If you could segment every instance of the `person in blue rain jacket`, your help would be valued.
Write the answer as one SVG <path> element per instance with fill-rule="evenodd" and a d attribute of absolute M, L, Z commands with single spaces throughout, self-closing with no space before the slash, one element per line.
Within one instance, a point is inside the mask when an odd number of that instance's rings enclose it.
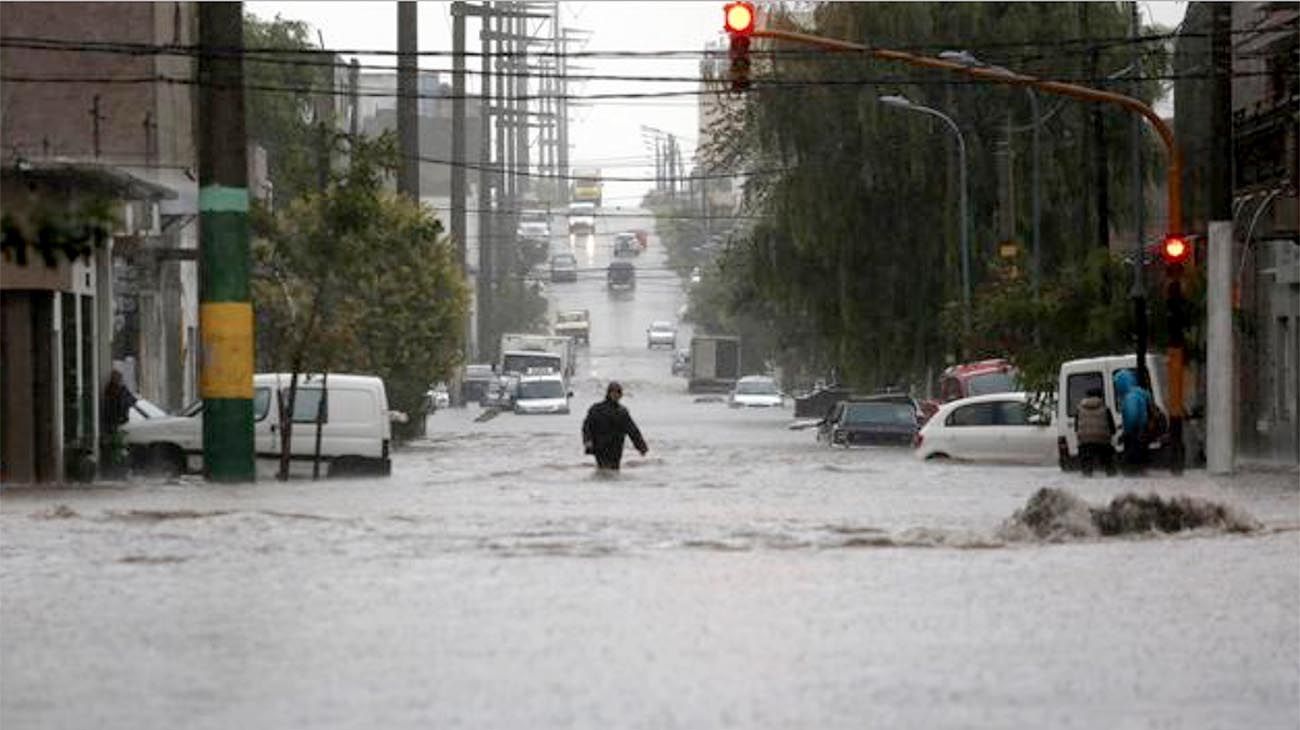
<path fill-rule="evenodd" d="M 1140 471 L 1146 463 L 1148 447 L 1149 416 L 1152 403 L 1152 397 L 1149 391 L 1139 385 L 1135 371 L 1130 369 L 1125 369 L 1114 374 L 1114 386 L 1116 402 L 1121 414 L 1121 441 L 1123 448 L 1123 462 L 1130 473 Z"/>

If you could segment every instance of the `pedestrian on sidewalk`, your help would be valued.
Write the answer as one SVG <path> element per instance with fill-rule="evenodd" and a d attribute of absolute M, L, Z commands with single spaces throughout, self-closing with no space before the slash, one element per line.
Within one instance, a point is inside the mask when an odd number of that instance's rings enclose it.
<path fill-rule="evenodd" d="M 1115 453 L 1112 438 L 1116 430 L 1113 417 L 1104 400 L 1101 388 L 1091 388 L 1077 406 L 1074 426 L 1079 447 L 1080 464 L 1083 475 L 1090 477 L 1096 467 L 1101 466 L 1108 477 L 1116 474 Z"/>
<path fill-rule="evenodd" d="M 649 449 L 627 409 L 621 405 L 622 387 L 618 382 L 610 382 L 604 400 L 591 406 L 584 421 L 582 429 L 585 453 L 595 455 L 598 468 L 604 470 L 620 470 L 625 438 L 631 438 L 633 444 L 643 457 Z"/>
<path fill-rule="evenodd" d="M 104 475 L 110 477 L 118 476 L 126 471 L 125 446 L 119 428 L 129 421 L 130 410 L 138 399 L 123 382 L 121 371 L 113 370 L 104 391 L 101 404 L 100 457 Z"/>

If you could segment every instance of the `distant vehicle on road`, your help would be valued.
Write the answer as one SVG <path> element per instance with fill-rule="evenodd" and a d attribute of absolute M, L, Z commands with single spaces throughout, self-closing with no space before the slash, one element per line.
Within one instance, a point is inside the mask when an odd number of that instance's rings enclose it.
<path fill-rule="evenodd" d="M 570 234 L 590 234 L 595 232 L 595 205 L 589 202 L 575 202 L 570 205 L 568 211 L 568 225 Z"/>
<path fill-rule="evenodd" d="M 558 312 L 553 330 L 556 335 L 570 337 L 576 342 L 583 344 L 589 344 L 590 330 L 590 317 L 589 310 L 584 309 L 580 310 L 570 310 Z"/>
<path fill-rule="evenodd" d="M 426 394 L 427 406 L 432 410 L 444 409 L 450 407 L 450 395 L 446 383 L 436 383 Z"/>
<path fill-rule="evenodd" d="M 737 382 L 729 397 L 729 406 L 733 408 L 742 408 L 759 407 L 763 408 L 774 407 L 779 408 L 784 406 L 784 396 L 775 380 L 771 377 L 758 375 L 744 376 Z"/>
<path fill-rule="evenodd" d="M 673 350 L 676 346 L 677 329 L 671 321 L 653 321 L 647 330 L 647 348 L 652 349 L 658 346 L 668 347 Z"/>
<path fill-rule="evenodd" d="M 550 264 L 550 278 L 552 282 L 573 282 L 577 280 L 577 259 L 572 253 L 562 252 L 551 255 Z"/>
<path fill-rule="evenodd" d="M 943 371 L 939 379 L 939 399 L 944 402 L 980 395 L 1007 392 L 1014 392 L 1019 389 L 1017 371 L 1006 359 L 991 359 L 982 361 L 953 365 Z"/>
<path fill-rule="evenodd" d="M 576 346 L 572 338 L 565 336 L 521 333 L 506 333 L 501 336 L 500 344 L 501 358 L 498 372 L 502 374 L 528 374 L 530 369 L 549 368 L 566 379 L 574 375 L 576 364 Z"/>
<path fill-rule="evenodd" d="M 852 395 L 851 389 L 845 386 L 823 384 L 815 387 L 810 391 L 795 398 L 794 417 L 799 418 L 823 418 L 840 401 L 850 399 Z"/>
<path fill-rule="evenodd" d="M 1041 464 L 1050 464 L 1057 458 L 1056 431 L 1051 425 L 1050 413 L 1035 413 L 1028 393 L 1013 392 L 976 396 L 949 402 L 940 407 L 916 436 L 915 453 L 921 459 L 945 458 Z"/>
<path fill-rule="evenodd" d="M 497 377 L 491 364 L 467 364 L 465 369 L 462 381 L 461 391 L 463 403 L 481 402 L 486 394 L 489 384 Z"/>
<path fill-rule="evenodd" d="M 674 376 L 689 376 L 690 370 L 690 350 L 683 348 L 675 351 L 671 368 L 671 374 Z"/>
<path fill-rule="evenodd" d="M 702 392 L 726 393 L 731 390 L 741 375 L 741 364 L 740 341 L 738 337 L 698 335 L 692 338 L 690 348 L 690 373 L 687 391 L 693 393 Z"/>
<path fill-rule="evenodd" d="M 616 257 L 623 257 L 636 256 L 640 254 L 642 249 L 634 233 L 628 232 L 615 233 L 613 248 L 613 255 Z"/>
<path fill-rule="evenodd" d="M 871 445 L 912 446 L 918 429 L 918 407 L 915 401 L 906 395 L 884 395 L 839 401 L 819 424 L 817 440 L 829 446 L 852 446 Z"/>
<path fill-rule="evenodd" d="M 614 294 L 628 294 L 635 290 L 636 284 L 636 272 L 635 267 L 630 261 L 615 260 L 608 265 L 607 272 L 607 290 Z"/>
<path fill-rule="evenodd" d="M 555 374 L 553 375 L 526 375 L 520 377 L 514 399 L 514 410 L 516 414 L 566 414 L 570 413 L 569 400 L 572 396 L 563 378 Z"/>
<path fill-rule="evenodd" d="M 572 194 L 573 200 L 591 202 L 596 208 L 602 204 L 602 184 L 600 170 L 595 169 L 576 170 Z"/>
<path fill-rule="evenodd" d="M 515 395 L 520 376 L 511 374 L 496 377 L 489 385 L 481 402 L 481 406 L 485 408 L 512 409 Z"/>

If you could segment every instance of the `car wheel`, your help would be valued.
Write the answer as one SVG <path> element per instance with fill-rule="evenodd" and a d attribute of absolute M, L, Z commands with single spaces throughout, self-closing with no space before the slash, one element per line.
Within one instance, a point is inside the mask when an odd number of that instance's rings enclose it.
<path fill-rule="evenodd" d="M 145 474 L 156 477 L 173 478 L 183 473 L 185 469 L 185 459 L 182 451 L 173 444 L 159 443 L 150 445 L 145 452 L 143 470 Z"/>

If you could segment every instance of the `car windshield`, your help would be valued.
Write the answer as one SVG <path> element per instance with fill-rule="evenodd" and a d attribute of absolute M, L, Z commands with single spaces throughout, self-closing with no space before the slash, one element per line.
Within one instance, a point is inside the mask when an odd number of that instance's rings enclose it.
<path fill-rule="evenodd" d="M 990 372 L 970 377 L 967 382 L 968 395 L 973 396 L 1016 391 L 1017 387 L 1014 376 L 1011 372 Z"/>
<path fill-rule="evenodd" d="M 846 406 L 842 421 L 846 424 L 861 425 L 915 425 L 916 420 L 914 410 L 912 406 L 900 403 L 851 403 Z"/>
<path fill-rule="evenodd" d="M 650 330 L 658 332 L 670 332 L 674 329 L 671 323 L 665 322 L 655 322 L 651 324 Z"/>
<path fill-rule="evenodd" d="M 503 372 L 524 373 L 531 369 L 548 369 L 558 371 L 560 359 L 556 355 L 539 353 L 537 354 L 508 354 L 504 356 L 502 368 Z"/>
<path fill-rule="evenodd" d="M 563 383 L 557 380 L 544 380 L 540 381 L 526 381 L 519 384 L 517 395 L 517 399 L 541 399 L 564 398 L 565 394 Z"/>
<path fill-rule="evenodd" d="M 151 402 L 144 399 L 137 399 L 135 406 L 142 414 L 148 418 L 157 418 L 167 416 L 166 412 Z"/>
<path fill-rule="evenodd" d="M 581 313 L 561 313 L 557 315 L 557 322 L 565 323 L 568 322 L 580 322 L 585 320 L 585 316 Z"/>
<path fill-rule="evenodd" d="M 777 395 L 779 392 L 774 381 L 742 381 L 737 384 L 736 391 L 738 394 L 751 395 Z"/>
<path fill-rule="evenodd" d="M 594 211 L 594 204 L 575 204 L 570 206 L 569 211 L 570 215 L 591 215 Z"/>
<path fill-rule="evenodd" d="M 569 254 L 561 254 L 553 257 L 552 262 L 558 265 L 572 265 L 576 264 L 576 258 Z"/>

